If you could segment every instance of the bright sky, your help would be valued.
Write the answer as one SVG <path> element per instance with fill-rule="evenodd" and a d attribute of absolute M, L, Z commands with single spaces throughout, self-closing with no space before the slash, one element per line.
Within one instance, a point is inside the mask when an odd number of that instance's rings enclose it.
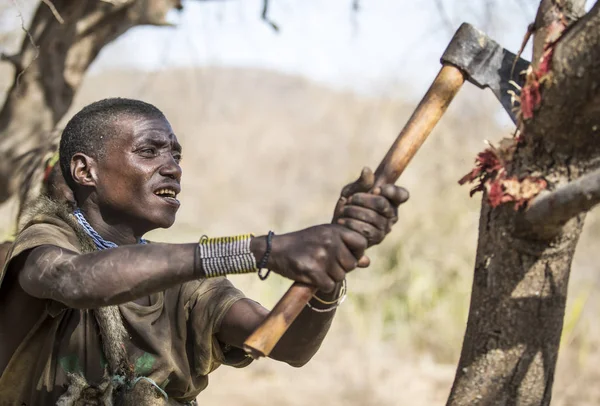
<path fill-rule="evenodd" d="M 134 66 L 146 69 L 158 69 L 179 65 L 212 65 L 261 67 L 302 75 L 331 85 L 369 92 L 382 93 L 398 82 L 408 82 L 418 94 L 425 89 L 439 69 L 439 58 L 456 28 L 465 20 L 485 30 L 506 47 L 516 52 L 521 42 L 527 26 L 533 19 L 539 0 L 511 0 L 495 1 L 496 6 L 488 16 L 484 10 L 487 1 L 435 0 L 403 1 L 381 0 L 362 0 L 360 13 L 352 13 L 350 0 L 271 0 L 270 17 L 282 28 L 278 34 L 260 19 L 262 0 L 231 0 L 209 2 L 188 1 L 182 14 L 172 16 L 178 28 L 136 28 L 102 52 L 95 69 L 111 66 Z M 444 19 L 435 5 L 441 1 L 446 11 Z"/>
<path fill-rule="evenodd" d="M 270 18 L 281 27 L 279 34 L 261 19 L 262 0 L 224 0 L 202 1 L 186 0 L 184 12 L 170 15 L 177 28 L 142 27 L 131 30 L 103 49 L 91 72 L 108 67 L 133 67 L 149 70 L 164 69 L 173 66 L 233 66 L 265 68 L 304 76 L 329 85 L 374 94 L 397 93 L 399 83 L 403 90 L 414 96 L 424 92 L 439 69 L 439 58 L 455 30 L 464 21 L 474 24 L 513 52 L 518 49 L 528 24 L 533 20 L 539 0 L 360 0 L 360 12 L 352 12 L 352 0 L 271 0 Z M 7 28 L 18 29 L 20 22 L 15 7 L 0 20 L 0 32 Z M 13 0 L 23 8 L 27 0 Z M 587 0 L 588 10 L 594 0 Z M 523 56 L 531 55 L 529 47 Z M 438 10 L 441 3 L 444 13 Z"/>

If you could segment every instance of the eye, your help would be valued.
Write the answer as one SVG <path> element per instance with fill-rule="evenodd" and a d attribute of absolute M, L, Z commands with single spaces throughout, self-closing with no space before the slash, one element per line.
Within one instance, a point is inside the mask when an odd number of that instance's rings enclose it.
<path fill-rule="evenodd" d="M 152 157 L 157 156 L 158 152 L 157 148 L 153 147 L 144 147 L 139 150 L 140 155 L 141 154 L 147 157 Z"/>
<path fill-rule="evenodd" d="M 174 159 L 177 163 L 180 163 L 182 159 L 182 154 L 177 152 L 173 153 L 172 155 Z"/>

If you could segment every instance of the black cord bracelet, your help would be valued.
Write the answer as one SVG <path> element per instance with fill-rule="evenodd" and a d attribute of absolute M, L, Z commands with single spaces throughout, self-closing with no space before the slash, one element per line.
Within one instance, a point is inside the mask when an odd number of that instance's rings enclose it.
<path fill-rule="evenodd" d="M 265 253 L 257 265 L 258 271 L 258 275 L 261 280 L 265 280 L 269 275 L 272 270 L 268 269 L 267 270 L 266 274 L 262 275 L 262 271 L 266 266 L 271 252 L 272 246 L 272 239 L 274 235 L 274 231 L 269 231 L 267 237 L 267 247 Z"/>

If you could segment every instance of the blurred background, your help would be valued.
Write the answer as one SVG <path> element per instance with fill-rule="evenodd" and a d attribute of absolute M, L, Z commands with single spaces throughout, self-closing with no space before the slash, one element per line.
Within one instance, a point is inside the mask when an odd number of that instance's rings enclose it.
<path fill-rule="evenodd" d="M 184 147 L 182 207 L 174 227 L 147 236 L 154 240 L 189 243 L 203 234 L 222 235 L 249 232 L 264 234 L 270 229 L 281 233 L 329 221 L 341 187 L 358 176 L 363 165 L 375 169 L 439 69 L 439 57 L 456 29 L 464 20 L 478 26 L 515 53 L 537 8 L 538 0 L 422 0 L 418 2 L 377 0 L 271 0 L 267 22 L 261 19 L 263 3 L 259 0 L 189 1 L 182 12 L 169 15 L 174 28 L 135 28 L 104 49 L 90 70 L 66 120 L 84 105 L 102 98 L 116 96 L 138 98 L 154 104 L 165 112 Z M 349 293 L 319 354 L 307 365 L 299 370 L 264 359 L 243 370 L 222 367 L 211 375 L 211 384 L 199 397 L 200 404 L 297 406 L 319 402 L 329 405 L 425 405 L 444 404 L 453 380 L 467 317 L 477 237 L 480 195 L 469 198 L 469 186 L 460 187 L 456 182 L 473 167 L 474 156 L 485 147 L 484 140 L 495 142 L 515 131 L 512 124 L 492 95 L 466 85 L 400 180 L 412 195 L 400 212 L 400 221 L 385 242 L 371 251 L 372 267 L 349 275 Z M 600 403 L 599 377 L 600 343 L 597 261 L 594 247 L 600 234 L 598 213 L 589 213 L 573 266 L 565 324 L 554 388 L 554 405 L 595 405 Z M 9 53 L 17 49 L 36 3 L 32 0 L 4 0 L 0 4 L 0 51 Z M 263 282 L 251 275 L 230 278 L 248 295 L 270 308 L 291 283 L 275 275 Z M 10 234 L 16 209 L 11 204 L 0 207 L 0 234 Z M 0 63 L 0 98 L 14 79 L 11 66 Z"/>

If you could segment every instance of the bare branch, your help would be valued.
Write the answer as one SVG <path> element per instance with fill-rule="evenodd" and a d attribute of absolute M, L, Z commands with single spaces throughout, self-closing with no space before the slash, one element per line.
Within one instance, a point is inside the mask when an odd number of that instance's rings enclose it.
<path fill-rule="evenodd" d="M 277 24 L 272 20 L 268 17 L 268 11 L 270 3 L 270 0 L 263 0 L 263 8 L 261 16 L 262 20 L 264 21 L 272 27 L 274 31 L 278 32 L 279 28 Z"/>
<path fill-rule="evenodd" d="M 550 192 L 543 193 L 536 197 L 528 209 L 524 214 L 525 223 L 531 232 L 542 238 L 551 238 L 557 235 L 560 231 L 563 225 L 572 218 L 583 212 L 590 210 L 596 205 L 600 203 L 600 169 L 598 169 Z"/>
<path fill-rule="evenodd" d="M 60 23 L 47 3 L 40 0 L 28 29 L 21 15 L 22 27 L 26 34 L 16 58 L 10 58 L 22 65 L 23 69 L 16 71 L 15 81 L 7 93 L 5 103 L 0 112 L 0 204 L 16 193 L 22 185 L 27 184 L 24 180 L 28 171 L 25 160 L 20 159 L 25 153 L 49 142 L 48 135 L 69 108 L 88 68 L 103 47 L 131 28 L 140 25 L 167 25 L 165 17 L 170 10 L 181 8 L 181 0 L 96 0 L 87 2 L 67 0 L 51 0 L 56 9 L 65 17 L 64 25 Z"/>
<path fill-rule="evenodd" d="M 17 10 L 18 18 L 19 16 L 21 24 L 21 28 L 25 33 L 27 38 L 35 51 L 35 53 L 32 59 L 24 69 L 22 64 L 23 60 L 22 55 L 15 55 L 10 58 L 5 59 L 12 62 L 19 61 L 19 65 L 15 64 L 14 66 L 18 69 L 18 73 L 16 77 L 15 82 L 17 88 L 19 87 L 20 81 L 22 76 L 29 67 L 39 56 L 39 48 L 36 43 L 30 31 L 25 27 L 25 23 L 23 15 L 17 4 L 15 0 L 12 1 Z"/>
<path fill-rule="evenodd" d="M 51 0 L 42 0 L 42 2 L 48 6 L 52 12 L 54 16 L 57 20 L 59 22 L 62 24 L 64 24 L 64 20 L 54 5 Z"/>

